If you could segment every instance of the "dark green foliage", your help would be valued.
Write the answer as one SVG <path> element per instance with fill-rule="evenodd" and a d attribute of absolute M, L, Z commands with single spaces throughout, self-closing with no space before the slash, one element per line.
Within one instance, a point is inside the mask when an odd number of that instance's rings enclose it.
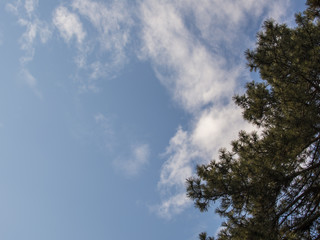
<path fill-rule="evenodd" d="M 199 234 L 199 239 L 202 240 L 214 240 L 214 238 L 213 237 L 209 237 L 208 238 L 207 233 L 203 232 Z"/>
<path fill-rule="evenodd" d="M 246 53 L 249 68 L 253 71 L 259 71 L 262 82 L 252 82 L 247 84 L 246 95 L 233 97 L 235 101 L 243 110 L 243 117 L 250 122 L 260 128 L 259 133 L 252 133 L 240 132 L 237 140 L 232 142 L 232 151 L 221 149 L 218 161 L 213 161 L 207 165 L 197 166 L 197 177 L 187 179 L 187 193 L 201 211 L 207 211 L 211 204 L 218 200 L 220 205 L 215 211 L 226 219 L 218 236 L 217 240 L 236 239 L 251 239 L 255 240 L 264 239 L 276 240 L 281 239 L 320 239 L 320 104 L 320 0 L 309 0 L 307 10 L 302 14 L 296 14 L 296 21 L 297 25 L 294 29 L 271 21 L 266 21 L 262 30 L 257 37 L 257 44 L 255 49 Z M 199 237 L 203 240 L 214 240 L 202 232 Z"/>

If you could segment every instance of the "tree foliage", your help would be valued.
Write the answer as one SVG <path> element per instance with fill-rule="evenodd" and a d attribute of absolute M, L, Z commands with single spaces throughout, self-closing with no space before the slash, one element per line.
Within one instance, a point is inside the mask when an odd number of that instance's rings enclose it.
<path fill-rule="evenodd" d="M 243 110 L 243 117 L 259 128 L 259 132 L 247 133 L 243 131 L 239 133 L 239 138 L 232 142 L 232 150 L 228 151 L 224 149 L 220 150 L 219 161 L 212 161 L 206 165 L 197 166 L 197 176 L 187 180 L 187 193 L 201 211 L 207 211 L 211 204 L 218 201 L 219 206 L 215 211 L 226 219 L 218 236 L 218 240 L 235 239 L 268 239 L 272 240 L 285 239 L 320 239 L 320 95 L 320 0 L 308 0 L 306 12 L 296 14 L 296 27 L 290 28 L 284 24 L 278 24 L 271 20 L 265 22 L 262 30 L 257 36 L 257 44 L 255 50 L 247 50 L 246 55 L 250 71 L 259 71 L 262 81 L 247 83 L 246 92 L 243 96 L 235 96 L 234 100 Z M 199 235 L 201 240 L 213 240 L 205 232 Z"/>

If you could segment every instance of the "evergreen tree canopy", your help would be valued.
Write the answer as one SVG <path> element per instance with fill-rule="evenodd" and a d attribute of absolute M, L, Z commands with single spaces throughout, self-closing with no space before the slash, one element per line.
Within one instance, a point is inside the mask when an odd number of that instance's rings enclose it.
<path fill-rule="evenodd" d="M 247 62 L 251 71 L 259 71 L 262 81 L 247 83 L 246 92 L 243 96 L 235 96 L 234 100 L 243 110 L 243 117 L 259 128 L 259 132 L 247 133 L 243 131 L 239 133 L 239 138 L 232 142 L 232 150 L 228 151 L 224 149 L 220 150 L 219 159 L 208 164 L 197 166 L 197 176 L 187 180 L 187 193 L 201 211 L 207 211 L 211 204 L 218 200 L 219 206 L 215 211 L 226 219 L 217 239 L 221 240 L 230 239 L 251 239 L 255 240 L 264 239 L 320 239 L 320 85 L 320 0 L 307 0 L 307 10 L 296 15 L 296 27 L 290 28 L 284 24 L 278 24 L 271 20 L 265 22 L 262 31 L 258 33 L 256 49 L 246 51 Z M 214 237 L 207 237 L 206 233 L 201 233 L 199 237 L 203 240 L 212 240 Z"/>

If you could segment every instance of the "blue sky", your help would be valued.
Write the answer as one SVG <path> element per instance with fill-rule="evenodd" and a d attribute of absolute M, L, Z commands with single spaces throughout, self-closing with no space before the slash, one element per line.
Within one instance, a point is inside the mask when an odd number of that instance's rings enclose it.
<path fill-rule="evenodd" d="M 242 121 L 240 109 L 234 106 L 231 99 L 234 94 L 244 92 L 244 83 L 257 78 L 257 74 L 250 74 L 245 64 L 244 50 L 254 47 L 256 33 L 265 19 L 270 17 L 293 26 L 294 22 L 293 13 L 304 9 L 304 1 L 228 0 L 142 0 L 138 1 L 94 0 L 47 1 L 35 0 L 0 0 L 0 62 L 1 76 L 0 85 L 0 238 L 4 240 L 28 239 L 32 240 L 109 239 L 187 239 L 196 239 L 199 232 L 204 231 L 215 234 L 221 221 L 212 208 L 208 213 L 199 213 L 185 195 L 185 179 L 193 175 L 196 164 L 205 163 L 216 157 L 220 147 L 227 147 L 240 129 L 251 130 L 251 126 Z"/>

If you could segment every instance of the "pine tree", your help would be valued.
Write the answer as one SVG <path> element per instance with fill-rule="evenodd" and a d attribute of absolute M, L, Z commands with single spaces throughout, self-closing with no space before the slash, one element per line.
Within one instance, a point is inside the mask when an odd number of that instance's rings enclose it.
<path fill-rule="evenodd" d="M 215 211 L 226 219 L 217 239 L 221 240 L 232 239 L 251 239 L 255 240 L 264 239 L 276 240 L 281 239 L 320 239 L 320 114 L 320 0 L 308 0 L 306 12 L 296 14 L 296 27 L 290 28 L 284 24 L 278 24 L 271 20 L 265 22 L 262 31 L 258 33 L 256 49 L 246 51 L 247 62 L 251 71 L 259 71 L 262 81 L 247 83 L 245 95 L 234 97 L 235 103 L 243 109 L 243 118 L 260 128 L 259 132 L 247 133 L 243 131 L 239 133 L 239 138 L 232 142 L 232 150 L 228 151 L 224 149 L 220 150 L 219 161 L 212 160 L 209 164 L 197 166 L 197 176 L 187 180 L 187 195 L 195 201 L 195 206 L 202 211 L 207 211 L 212 204 L 218 201 L 219 206 Z M 206 233 L 201 233 L 198 237 L 202 240 L 212 240 L 214 237 L 207 237 Z"/>

